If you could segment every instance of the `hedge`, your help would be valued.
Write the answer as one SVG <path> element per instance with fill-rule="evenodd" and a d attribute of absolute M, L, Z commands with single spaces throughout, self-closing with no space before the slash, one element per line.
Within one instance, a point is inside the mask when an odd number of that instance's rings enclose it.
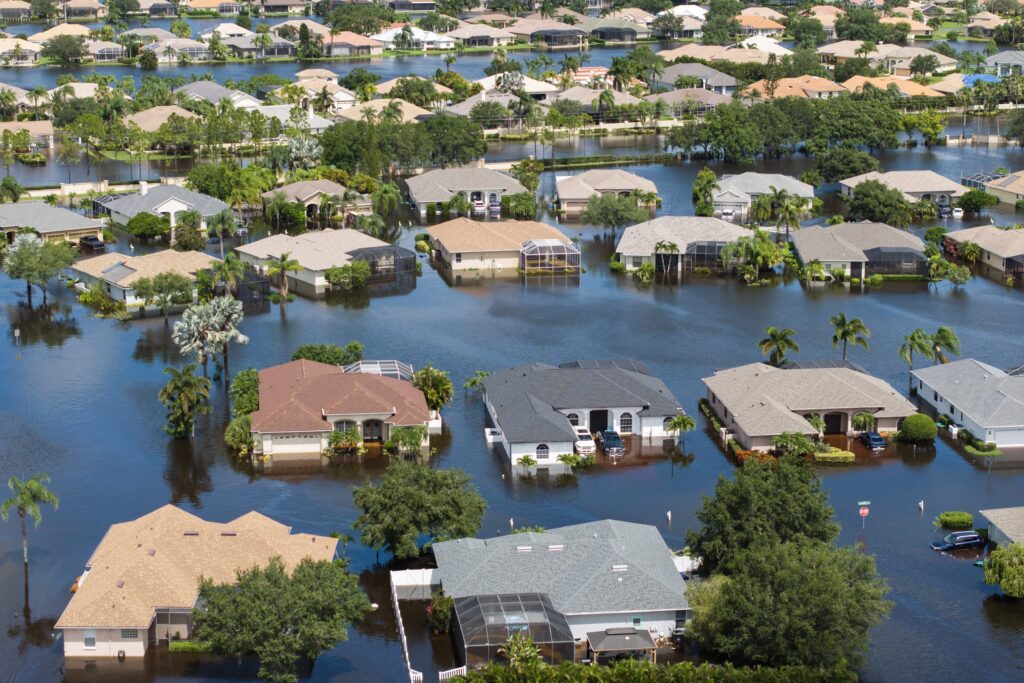
<path fill-rule="evenodd" d="M 623 660 L 608 666 L 597 667 L 567 662 L 557 666 L 527 665 L 516 671 L 498 664 L 489 664 L 481 669 L 468 671 L 466 675 L 452 679 L 469 683 L 542 683 L 550 681 L 601 683 L 633 683 L 640 680 L 646 683 L 851 683 L 857 680 L 856 675 L 841 667 L 830 669 L 803 666 L 749 667 L 722 664 L 682 662 L 670 664 L 656 664 L 645 661 Z"/>
<path fill-rule="evenodd" d="M 699 400 L 699 407 L 700 411 L 709 421 L 713 429 L 717 431 L 721 429 L 723 426 L 714 411 L 710 403 L 708 400 L 703 398 Z"/>
<path fill-rule="evenodd" d="M 832 447 L 828 452 L 815 452 L 813 457 L 815 463 L 828 464 L 850 464 L 855 462 L 856 457 L 853 452 Z"/>
<path fill-rule="evenodd" d="M 961 511 L 947 511 L 941 513 L 934 521 L 935 525 L 943 529 L 958 530 L 968 530 L 973 528 L 974 523 L 973 516 L 969 513 Z"/>
<path fill-rule="evenodd" d="M 200 653 L 207 653 L 212 651 L 211 644 L 200 641 L 171 640 L 168 645 L 169 652 Z"/>

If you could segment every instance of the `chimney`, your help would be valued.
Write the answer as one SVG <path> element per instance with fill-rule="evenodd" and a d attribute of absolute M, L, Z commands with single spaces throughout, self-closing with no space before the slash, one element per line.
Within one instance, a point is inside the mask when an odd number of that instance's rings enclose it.
<path fill-rule="evenodd" d="M 144 181 L 139 181 L 139 192 L 141 196 L 145 196 L 148 191 L 148 182 Z"/>

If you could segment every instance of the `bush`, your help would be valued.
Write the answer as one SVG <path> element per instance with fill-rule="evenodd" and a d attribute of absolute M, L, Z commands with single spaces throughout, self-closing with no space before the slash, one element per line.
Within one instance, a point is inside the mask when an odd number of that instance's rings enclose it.
<path fill-rule="evenodd" d="M 372 274 L 371 267 L 366 261 L 356 260 L 347 265 L 328 269 L 326 273 L 326 278 L 333 288 L 340 289 L 348 291 L 362 289 L 367 283 Z"/>
<path fill-rule="evenodd" d="M 420 240 L 416 240 L 415 245 L 415 251 L 422 253 L 429 253 L 430 249 L 430 245 L 428 241 Z"/>
<path fill-rule="evenodd" d="M 935 526 L 945 529 L 954 530 L 968 530 L 973 528 L 973 516 L 969 513 L 961 511 L 947 511 L 941 513 L 934 521 Z"/>
<path fill-rule="evenodd" d="M 882 284 L 884 280 L 883 275 L 877 273 L 865 278 L 865 283 L 871 286 L 878 286 Z"/>
<path fill-rule="evenodd" d="M 625 263 L 615 260 L 609 261 L 609 268 L 612 273 L 622 273 L 626 271 L 626 267 Z"/>
<path fill-rule="evenodd" d="M 129 220 L 125 228 L 127 232 L 141 238 L 148 238 L 160 236 L 169 233 L 170 228 L 168 219 L 147 213 L 140 213 Z"/>
<path fill-rule="evenodd" d="M 120 317 L 127 314 L 127 309 L 126 304 L 122 301 L 116 301 L 112 299 L 98 282 L 94 282 L 88 289 L 79 294 L 78 299 L 83 305 L 92 309 L 101 317 Z"/>
<path fill-rule="evenodd" d="M 232 419 L 225 430 L 224 441 L 228 447 L 238 452 L 239 456 L 244 456 L 249 454 L 254 446 L 254 442 L 251 432 L 251 419 L 249 415 L 241 415 Z"/>
<path fill-rule="evenodd" d="M 426 216 L 427 220 L 433 222 L 436 218 L 436 204 L 429 204 L 426 208 Z"/>
<path fill-rule="evenodd" d="M 861 283 L 861 279 L 856 277 L 854 277 L 850 279 L 850 283 L 853 285 L 860 285 Z"/>
<path fill-rule="evenodd" d="M 233 417 L 248 415 L 259 408 L 259 390 L 260 384 L 258 371 L 250 368 L 236 374 L 231 381 L 229 391 Z"/>
<path fill-rule="evenodd" d="M 693 269 L 692 273 L 694 277 L 700 277 L 704 278 L 712 276 L 712 271 L 709 267 L 705 267 L 697 267 Z"/>
<path fill-rule="evenodd" d="M 887 274 L 881 275 L 877 274 L 871 277 L 878 277 L 880 281 L 892 282 L 893 281 L 905 281 L 920 282 L 928 280 L 927 276 L 918 274 Z"/>
<path fill-rule="evenodd" d="M 344 347 L 334 344 L 308 344 L 300 345 L 292 355 L 291 360 L 308 360 L 330 365 L 341 366 L 352 364 L 362 360 L 363 348 L 362 344 L 356 340 L 352 340 Z"/>
<path fill-rule="evenodd" d="M 904 419 L 897 437 L 902 441 L 916 443 L 934 441 L 937 434 L 937 427 L 934 421 L 926 415 L 917 413 Z"/>
<path fill-rule="evenodd" d="M 117 239 L 114 233 L 108 228 L 104 228 L 102 231 L 102 240 L 106 243 L 116 243 Z"/>
<path fill-rule="evenodd" d="M 171 640 L 168 645 L 169 652 L 198 653 L 205 653 L 212 652 L 212 648 L 210 644 L 200 641 Z"/>
<path fill-rule="evenodd" d="M 815 463 L 828 464 L 850 464 L 855 462 L 855 453 L 832 447 L 834 448 L 829 448 L 827 452 L 815 452 L 814 459 Z"/>
<path fill-rule="evenodd" d="M 968 444 L 964 445 L 964 450 L 971 455 L 978 457 L 997 457 L 1002 455 L 1002 452 L 997 448 L 995 443 L 989 442 L 987 443 L 975 442 L 975 444 Z"/>

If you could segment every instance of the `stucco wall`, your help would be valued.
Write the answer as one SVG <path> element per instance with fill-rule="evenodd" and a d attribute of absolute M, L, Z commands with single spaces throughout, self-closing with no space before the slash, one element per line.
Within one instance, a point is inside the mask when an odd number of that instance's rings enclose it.
<path fill-rule="evenodd" d="M 649 631 L 655 637 L 668 637 L 676 625 L 675 610 L 665 612 L 645 612 L 610 614 L 565 615 L 574 637 L 585 640 L 588 632 L 595 632 L 613 628 L 635 627 L 639 630 Z M 640 625 L 635 625 L 634 618 L 640 618 Z"/>
<path fill-rule="evenodd" d="M 118 656 L 120 651 L 124 651 L 126 657 L 143 657 L 148 645 L 148 628 L 137 628 L 137 637 L 132 639 L 122 638 L 122 629 L 95 629 L 96 642 L 94 648 L 86 648 L 84 642 L 87 629 L 79 629 L 63 629 L 64 653 L 66 657 L 105 658 Z"/>

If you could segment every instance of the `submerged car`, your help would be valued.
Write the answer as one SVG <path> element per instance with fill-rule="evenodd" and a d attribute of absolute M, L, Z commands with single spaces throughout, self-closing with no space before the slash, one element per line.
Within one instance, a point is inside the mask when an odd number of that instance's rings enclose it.
<path fill-rule="evenodd" d="M 93 251 L 104 251 L 107 245 L 99 238 L 93 235 L 89 235 L 80 238 L 78 244 L 80 249 L 85 249 Z"/>
<path fill-rule="evenodd" d="M 597 438 L 605 454 L 610 457 L 619 457 L 624 455 L 624 444 L 620 436 L 617 432 L 610 430 L 599 432 Z"/>
<path fill-rule="evenodd" d="M 596 450 L 596 445 L 587 427 L 577 426 L 574 427 L 575 437 L 574 447 L 576 452 L 582 455 L 593 454 Z"/>
<path fill-rule="evenodd" d="M 948 206 L 940 206 L 938 212 L 939 218 L 948 218 L 952 216 L 952 208 Z"/>
<path fill-rule="evenodd" d="M 972 549 L 983 548 L 986 544 L 985 540 L 977 531 L 962 531 L 950 533 L 941 540 L 931 542 L 931 548 L 936 551 L 945 552 L 966 549 Z"/>
<path fill-rule="evenodd" d="M 962 219 L 964 215 L 964 211 L 961 207 L 957 207 L 952 209 L 952 218 L 957 219 Z"/>
<path fill-rule="evenodd" d="M 877 432 L 864 432 L 859 437 L 859 439 L 863 445 L 872 450 L 884 450 L 886 446 L 886 443 L 883 437 Z"/>

